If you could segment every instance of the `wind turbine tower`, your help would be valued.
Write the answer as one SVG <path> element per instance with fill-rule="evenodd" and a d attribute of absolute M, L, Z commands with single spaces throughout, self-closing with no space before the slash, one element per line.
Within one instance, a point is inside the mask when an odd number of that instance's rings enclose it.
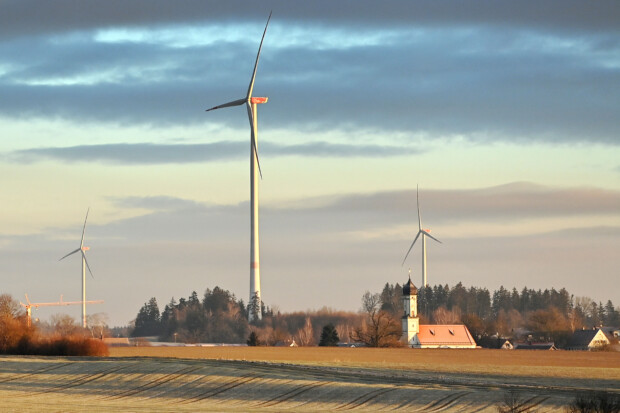
<path fill-rule="evenodd" d="M 257 149 L 258 128 L 257 125 L 257 105 L 267 103 L 268 97 L 253 97 L 252 95 L 258 64 L 263 42 L 271 16 L 271 12 L 270 14 L 262 36 L 255 62 L 254 68 L 246 96 L 240 99 L 223 104 L 207 109 L 207 111 L 233 106 L 246 105 L 251 131 L 250 160 L 250 170 L 251 226 L 250 265 L 250 299 L 249 304 L 257 305 L 258 310 L 255 315 L 259 320 L 261 317 L 261 297 L 260 276 L 259 243 L 259 194 L 258 192 L 259 180 L 262 176 Z M 249 313 L 250 322 L 255 314 Z"/>
<path fill-rule="evenodd" d="M 419 230 L 412 243 L 401 265 L 405 265 L 404 264 L 409 254 L 418 238 L 422 235 L 421 244 L 422 242 L 422 283 L 423 287 L 427 287 L 427 268 L 426 259 L 427 261 L 426 252 L 426 237 L 429 237 L 437 242 L 442 243 L 438 239 L 430 235 L 430 229 L 422 229 L 421 220 L 420 206 L 419 199 L 419 189 L 418 187 L 416 192 L 417 198 L 418 220 L 419 226 Z"/>
<path fill-rule="evenodd" d="M 86 258 L 85 251 L 89 250 L 89 247 L 84 247 L 84 241 L 85 229 L 89 211 L 88 208 L 84 223 L 82 235 L 80 243 L 80 247 L 62 257 L 59 261 L 75 253 L 80 252 L 82 257 L 82 302 L 81 300 L 82 308 L 82 325 L 85 329 L 87 327 L 86 322 L 86 269 L 87 267 L 91 277 L 95 278 L 94 277 L 91 270 Z"/>

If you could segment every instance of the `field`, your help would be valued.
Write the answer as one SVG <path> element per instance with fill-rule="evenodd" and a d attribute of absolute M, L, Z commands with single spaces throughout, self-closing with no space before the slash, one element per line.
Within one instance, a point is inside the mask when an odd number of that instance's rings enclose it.
<path fill-rule="evenodd" d="M 482 350 L 436 350 L 335 348 L 160 347 L 111 348 L 111 357 L 103 358 L 75 357 L 0 357 L 0 397 L 3 411 L 101 411 L 249 411 L 346 411 L 495 412 L 507 394 L 514 394 L 525 411 L 549 412 L 560 411 L 581 391 L 604 390 L 620 395 L 620 353 L 563 352 Z"/>

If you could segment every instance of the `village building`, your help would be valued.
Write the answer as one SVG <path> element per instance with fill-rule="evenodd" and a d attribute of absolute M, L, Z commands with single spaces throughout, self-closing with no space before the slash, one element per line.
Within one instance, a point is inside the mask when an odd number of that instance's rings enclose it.
<path fill-rule="evenodd" d="M 505 340 L 499 347 L 499 349 L 512 350 L 514 349 L 514 345 L 508 340 Z"/>
<path fill-rule="evenodd" d="M 583 330 L 578 330 L 574 332 L 567 346 L 567 350 L 593 350 L 610 344 L 609 340 L 601 328 L 593 328 L 595 329 Z"/>
<path fill-rule="evenodd" d="M 417 310 L 417 289 L 409 277 L 408 281 L 403 287 L 403 300 L 404 314 L 402 318 L 402 328 L 403 332 L 402 339 L 409 347 L 418 348 L 476 348 L 476 343 L 469 331 L 465 325 L 420 325 Z"/>
<path fill-rule="evenodd" d="M 541 343 L 533 342 L 528 342 L 524 343 L 516 343 L 514 347 L 515 350 L 548 350 L 546 351 L 553 350 L 557 350 L 554 343 L 552 342 Z"/>

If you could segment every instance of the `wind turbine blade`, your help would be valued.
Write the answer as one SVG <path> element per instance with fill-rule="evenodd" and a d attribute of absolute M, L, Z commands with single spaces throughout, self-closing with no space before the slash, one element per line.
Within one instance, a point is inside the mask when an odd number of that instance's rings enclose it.
<path fill-rule="evenodd" d="M 253 72 L 249 86 L 247 94 L 246 99 L 249 99 L 252 95 L 255 79 L 256 73 L 263 42 L 266 32 L 272 13 L 272 11 L 271 11 L 269 16 L 262 36 L 257 55 Z"/>
<path fill-rule="evenodd" d="M 62 260 L 67 257 L 71 255 L 80 251 L 81 251 L 81 248 L 79 248 L 75 250 L 62 257 L 59 261 Z"/>
<path fill-rule="evenodd" d="M 83 246 L 85 231 L 86 224 L 89 212 L 89 208 L 88 207 L 83 229 L 83 231 L 81 239 L 81 247 L 83 247 Z"/>
<path fill-rule="evenodd" d="M 207 111 L 211 111 L 217 109 L 234 106 L 238 106 L 241 105 L 247 101 L 248 100 L 244 98 L 236 100 L 221 105 L 215 106 L 211 108 L 206 110 Z"/>
<path fill-rule="evenodd" d="M 440 241 L 436 238 L 429 234 L 428 232 L 424 231 L 424 235 L 427 236 L 440 243 L 443 243 Z"/>
<path fill-rule="evenodd" d="M 31 303 L 27 294 L 25 294 L 26 301 L 28 304 L 29 306 Z"/>
<path fill-rule="evenodd" d="M 91 276 L 94 280 L 94 276 L 91 270 L 85 255 L 84 251 L 82 251 L 82 256 L 85 262 Z"/>
<path fill-rule="evenodd" d="M 253 155 L 256 156 L 256 159 L 260 177 L 262 181 L 262 171 L 260 165 L 255 136 L 254 131 L 254 120 L 252 107 L 250 103 L 246 103 L 251 130 L 251 139 L 252 149 L 254 153 Z"/>
<path fill-rule="evenodd" d="M 419 199 L 419 188 L 418 186 L 416 191 L 417 199 L 417 204 L 418 216 L 419 226 L 419 230 L 422 230 L 421 221 L 421 217 Z"/>
<path fill-rule="evenodd" d="M 409 254 L 418 238 L 420 234 L 420 232 L 418 232 L 411 245 L 401 265 L 402 266 L 406 260 Z"/>

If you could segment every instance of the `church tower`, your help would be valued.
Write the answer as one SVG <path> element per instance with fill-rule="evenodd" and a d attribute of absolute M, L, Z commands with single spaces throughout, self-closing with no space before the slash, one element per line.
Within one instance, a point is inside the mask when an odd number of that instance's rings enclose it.
<path fill-rule="evenodd" d="M 417 336 L 419 332 L 419 320 L 417 312 L 417 289 L 411 280 L 410 275 L 408 282 L 403 285 L 403 303 L 404 313 L 402 319 L 402 328 L 403 334 L 401 339 L 410 347 L 419 344 Z"/>

